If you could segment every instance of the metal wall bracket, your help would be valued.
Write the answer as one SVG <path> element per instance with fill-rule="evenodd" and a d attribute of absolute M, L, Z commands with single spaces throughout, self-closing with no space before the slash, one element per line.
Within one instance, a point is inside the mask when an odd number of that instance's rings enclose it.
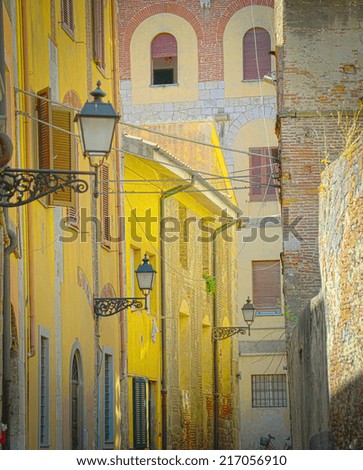
<path fill-rule="evenodd" d="M 94 313 L 96 316 L 107 317 L 114 315 L 130 307 L 134 307 L 138 309 L 143 308 L 143 304 L 144 298 L 94 298 Z"/>
<path fill-rule="evenodd" d="M 250 331 L 248 327 L 214 327 L 212 330 L 212 339 L 215 340 L 221 340 L 226 339 L 239 333 L 243 335 Z"/>
<path fill-rule="evenodd" d="M 89 175 L 95 176 L 95 171 L 76 171 L 66 170 L 62 171 L 43 169 L 36 170 L 32 169 L 16 169 L 8 167 L 4 167 L 0 169 L 0 206 L 5 207 L 18 207 L 26 204 L 50 194 L 62 191 L 69 187 L 74 191 L 78 193 L 85 193 L 89 188 L 88 182 L 79 177 Z"/>

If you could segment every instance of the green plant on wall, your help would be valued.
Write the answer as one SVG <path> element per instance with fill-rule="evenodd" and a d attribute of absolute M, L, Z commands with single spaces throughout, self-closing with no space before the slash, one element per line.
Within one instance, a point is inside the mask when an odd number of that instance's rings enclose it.
<path fill-rule="evenodd" d="M 283 309 L 283 314 L 288 321 L 292 321 L 291 322 L 296 324 L 299 320 L 299 318 L 298 316 L 293 314 L 290 309 L 288 305 L 286 303 Z"/>
<path fill-rule="evenodd" d="M 206 283 L 206 292 L 214 295 L 216 291 L 216 279 L 212 276 L 204 274 L 203 277 Z"/>

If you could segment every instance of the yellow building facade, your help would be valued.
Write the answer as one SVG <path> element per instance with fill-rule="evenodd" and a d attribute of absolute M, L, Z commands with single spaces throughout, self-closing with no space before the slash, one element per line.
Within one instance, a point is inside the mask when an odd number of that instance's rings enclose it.
<path fill-rule="evenodd" d="M 153 289 L 147 309 L 142 311 L 132 310 L 128 312 L 130 425 L 130 441 L 134 448 L 160 446 L 165 449 L 207 449 L 236 447 L 238 442 L 238 416 L 237 343 L 230 340 L 221 345 L 212 338 L 212 328 L 234 324 L 235 303 L 237 280 L 235 276 L 236 230 L 240 214 L 238 208 L 197 172 L 157 144 L 132 136 L 123 136 L 123 149 L 125 156 L 125 215 L 127 220 L 126 251 L 128 257 L 129 275 L 127 284 L 131 296 L 139 294 L 132 282 L 132 273 L 145 251 L 157 270 L 157 289 L 160 294 L 159 300 Z M 143 387 L 147 398 L 144 406 L 140 406 L 135 386 Z M 214 156 L 214 165 L 224 171 L 217 152 Z M 229 422 L 229 439 L 225 440 L 223 426 Z M 139 440 L 144 433 L 146 446 Z M 146 424 L 139 418 L 143 413 Z"/>
<path fill-rule="evenodd" d="M 83 175 L 83 179 L 89 184 L 89 190 L 83 194 L 77 194 L 67 189 L 13 209 L 9 209 L 9 216 L 18 236 L 17 259 L 11 255 L 11 292 L 12 330 L 15 337 L 11 346 L 11 400 L 3 401 L 2 419 L 7 418 L 7 444 L 10 448 L 55 449 L 119 448 L 121 444 L 120 363 L 120 317 L 98 318 L 93 313 L 93 297 L 119 297 L 121 287 L 120 272 L 117 204 L 111 204 L 105 191 L 95 199 L 93 188 L 93 176 Z M 10 77 L 6 84 L 6 95 L 10 103 L 6 112 L 15 151 L 10 166 L 18 168 L 90 171 L 88 160 L 83 158 L 74 118 L 98 80 L 117 110 L 116 76 L 117 70 L 116 52 L 113 48 L 116 26 L 115 19 L 116 2 L 78 2 L 26 2 L 11 1 L 2 3 L 6 40 L 6 70 Z M 115 178 L 118 166 L 116 153 L 112 152 L 108 162 L 100 168 L 101 178 Z"/>

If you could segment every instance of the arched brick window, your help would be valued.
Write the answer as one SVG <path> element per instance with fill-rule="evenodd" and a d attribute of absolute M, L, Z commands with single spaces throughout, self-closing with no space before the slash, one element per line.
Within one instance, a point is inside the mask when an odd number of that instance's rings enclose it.
<path fill-rule="evenodd" d="M 271 39 L 268 31 L 262 28 L 251 28 L 245 35 L 243 39 L 243 80 L 255 80 L 262 79 L 267 74 L 271 72 L 271 59 L 269 53 L 271 49 Z"/>
<path fill-rule="evenodd" d="M 154 38 L 151 44 L 152 77 L 152 85 L 158 85 L 173 84 L 177 83 L 177 43 L 176 39 L 173 35 L 166 33 L 161 33 Z"/>

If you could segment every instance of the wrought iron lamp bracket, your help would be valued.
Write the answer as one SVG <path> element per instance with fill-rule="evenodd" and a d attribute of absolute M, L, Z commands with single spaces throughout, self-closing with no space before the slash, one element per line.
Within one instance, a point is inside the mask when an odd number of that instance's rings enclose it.
<path fill-rule="evenodd" d="M 94 313 L 96 316 L 107 317 L 114 315 L 130 307 L 133 307 L 139 309 L 143 308 L 143 304 L 144 298 L 94 298 Z"/>
<path fill-rule="evenodd" d="M 0 207 L 18 207 L 39 199 L 52 193 L 63 191 L 68 187 L 72 190 L 78 193 L 83 193 L 87 192 L 89 185 L 82 177 L 88 175 L 96 176 L 94 171 L 78 171 L 66 170 L 62 171 L 47 169 L 16 169 L 8 167 L 0 168 Z"/>
<path fill-rule="evenodd" d="M 226 339 L 239 333 L 243 335 L 250 332 L 249 327 L 214 327 L 212 330 L 212 338 L 215 340 L 221 340 Z"/>

